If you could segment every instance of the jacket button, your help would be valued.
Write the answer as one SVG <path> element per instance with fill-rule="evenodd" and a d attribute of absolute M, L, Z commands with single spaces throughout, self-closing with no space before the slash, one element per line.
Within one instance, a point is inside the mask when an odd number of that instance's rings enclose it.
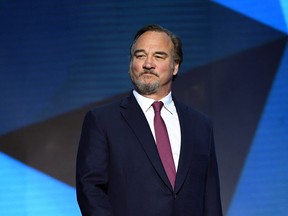
<path fill-rule="evenodd" d="M 175 201 L 177 198 L 177 194 L 175 193 L 173 193 L 173 197 Z"/>

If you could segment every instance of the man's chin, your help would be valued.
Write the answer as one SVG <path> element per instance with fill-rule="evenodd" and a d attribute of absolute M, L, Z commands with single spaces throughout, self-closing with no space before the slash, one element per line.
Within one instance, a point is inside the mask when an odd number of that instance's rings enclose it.
<path fill-rule="evenodd" d="M 159 88 L 159 82 L 155 81 L 157 82 L 144 82 L 138 81 L 135 85 L 138 90 L 138 91 L 140 94 L 149 95 L 156 93 Z"/>

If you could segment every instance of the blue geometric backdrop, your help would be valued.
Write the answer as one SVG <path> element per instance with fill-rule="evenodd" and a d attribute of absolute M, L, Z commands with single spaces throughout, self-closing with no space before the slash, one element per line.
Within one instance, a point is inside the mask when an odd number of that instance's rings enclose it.
<path fill-rule="evenodd" d="M 288 189 L 288 117 L 288 48 L 286 43 L 286 47 L 282 57 L 271 89 L 264 108 L 249 152 L 240 178 L 227 215 L 236 215 L 288 215 L 288 197 L 287 193 Z M 277 1 L 254 1 L 252 6 L 250 1 L 244 1 L 238 2 L 225 0 L 221 1 L 214 1 L 222 4 L 274 28 L 286 33 L 288 33 L 288 1 L 283 0 Z"/>
<path fill-rule="evenodd" d="M 223 208 L 226 216 L 287 215 L 288 211 L 288 81 L 288 50 L 287 46 L 288 0 L 276 0 L 233 1 L 225 0 L 165 0 L 140 2 L 131 0 L 119 1 L 114 0 L 84 1 L 75 0 L 25 1 L 0 1 L 0 75 L 0 215 L 23 215 L 28 216 L 41 215 L 80 215 L 77 205 L 74 186 L 75 158 L 83 117 L 86 111 L 96 106 L 127 94 L 131 88 L 128 72 L 129 55 L 129 47 L 135 32 L 144 25 L 150 23 L 158 23 L 171 30 L 182 38 L 184 47 L 184 59 L 179 78 L 175 81 L 174 94 L 183 101 L 208 114 L 214 122 L 216 143 L 220 174 Z"/>

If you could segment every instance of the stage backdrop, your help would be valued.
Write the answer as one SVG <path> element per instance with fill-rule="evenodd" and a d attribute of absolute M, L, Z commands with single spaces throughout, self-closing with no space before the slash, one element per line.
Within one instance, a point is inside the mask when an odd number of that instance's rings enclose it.
<path fill-rule="evenodd" d="M 80 215 L 76 201 L 75 190 L 75 160 L 82 122 L 85 113 L 90 109 L 126 95 L 132 88 L 128 74 L 129 48 L 135 32 L 145 24 L 156 23 L 170 29 L 182 38 L 184 49 L 184 62 L 173 90 L 174 94 L 188 104 L 209 115 L 214 122 L 217 153 L 220 173 L 223 207 L 225 215 L 232 216 L 275 216 L 288 214 L 288 56 L 287 40 L 288 0 L 243 0 L 239 1 L 221 0 L 208 1 L 204 0 L 169 0 L 147 1 L 89 0 L 85 1 L 73 0 L 26 1 L 14 0 L 10 1 L 2 0 L 0 4 L 0 144 L 0 215 L 11 216 L 45 216 Z"/>

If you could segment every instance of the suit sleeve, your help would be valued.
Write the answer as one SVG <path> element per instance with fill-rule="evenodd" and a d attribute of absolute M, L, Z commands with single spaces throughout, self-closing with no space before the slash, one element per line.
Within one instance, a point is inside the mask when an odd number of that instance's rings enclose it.
<path fill-rule="evenodd" d="M 218 170 L 214 141 L 213 130 L 211 129 L 210 137 L 209 158 L 209 165 L 207 173 L 206 182 L 205 202 L 204 211 L 204 215 L 207 216 L 222 216 L 222 209 L 220 193 L 220 187 Z"/>
<path fill-rule="evenodd" d="M 113 216 L 111 203 L 107 194 L 108 180 L 109 155 L 108 146 L 104 131 L 101 127 L 101 123 L 97 119 L 95 115 L 90 110 L 85 117 L 79 144 L 76 166 L 76 185 L 77 199 L 81 212 L 83 216 Z"/>

